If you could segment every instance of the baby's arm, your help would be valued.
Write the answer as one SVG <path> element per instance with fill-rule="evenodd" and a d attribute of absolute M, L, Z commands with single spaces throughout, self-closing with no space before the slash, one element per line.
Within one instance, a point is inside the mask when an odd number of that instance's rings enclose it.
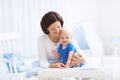
<path fill-rule="evenodd" d="M 68 60 L 67 58 L 66 68 L 68 68 L 72 66 L 70 65 L 73 53 L 73 51 L 69 51 Z"/>
<path fill-rule="evenodd" d="M 52 52 L 53 56 L 54 54 L 56 58 L 57 57 L 59 60 L 61 58 L 60 54 L 56 51 L 58 50 L 52 50 L 51 54 Z"/>

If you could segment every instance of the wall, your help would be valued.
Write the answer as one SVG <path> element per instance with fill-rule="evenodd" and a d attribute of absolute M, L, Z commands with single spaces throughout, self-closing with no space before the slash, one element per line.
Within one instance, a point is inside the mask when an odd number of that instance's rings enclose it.
<path fill-rule="evenodd" d="M 112 55 L 113 53 L 113 38 L 117 37 L 120 38 L 120 4 L 119 6 L 120 2 L 119 0 L 96 0 L 97 8 L 96 13 L 97 11 L 97 30 L 100 36 L 104 46 L 105 50 L 105 54 L 108 55 Z"/>

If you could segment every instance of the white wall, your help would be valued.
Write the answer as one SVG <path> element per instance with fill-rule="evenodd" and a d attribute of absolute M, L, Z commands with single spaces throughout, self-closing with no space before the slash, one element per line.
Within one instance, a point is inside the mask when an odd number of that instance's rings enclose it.
<path fill-rule="evenodd" d="M 112 45 L 113 41 L 113 38 L 116 37 L 120 38 L 120 0 L 96 0 L 97 2 L 96 1 L 97 7 L 97 11 L 96 9 L 97 15 L 97 26 L 98 32 L 102 40 L 105 50 L 105 54 L 108 55 L 110 54 L 111 56 L 113 53 L 113 43 Z"/>
<path fill-rule="evenodd" d="M 74 1 L 70 3 L 68 3 L 68 7 L 69 7 L 68 11 L 69 15 L 67 15 L 69 19 L 68 20 L 72 22 L 68 22 L 67 26 L 69 23 L 74 24 L 74 22 L 78 22 L 78 23 L 90 21 L 94 26 L 97 30 L 98 35 L 99 35 L 101 40 L 103 44 L 104 50 L 104 54 L 107 55 L 113 55 L 113 48 L 114 38 L 119 38 L 120 40 L 120 0 L 77 0 L 76 2 Z M 72 16 L 74 20 L 72 20 L 71 21 Z M 119 56 L 120 54 L 120 50 L 118 54 Z M 73 5 L 73 6 L 70 6 L 70 4 Z M 74 2 L 74 5 L 73 4 Z"/>

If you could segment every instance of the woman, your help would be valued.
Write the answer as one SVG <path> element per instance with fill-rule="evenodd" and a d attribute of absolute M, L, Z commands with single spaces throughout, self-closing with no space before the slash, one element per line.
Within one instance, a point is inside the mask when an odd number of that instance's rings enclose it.
<path fill-rule="evenodd" d="M 59 36 L 60 30 L 63 26 L 64 22 L 62 18 L 57 12 L 51 11 L 47 13 L 42 17 L 42 19 L 40 23 L 42 30 L 45 34 L 40 37 L 39 36 L 38 45 L 38 49 L 40 62 L 40 66 L 44 68 L 65 68 L 65 66 L 62 62 L 61 64 L 58 59 L 52 54 L 52 50 L 58 49 L 57 48 L 59 44 Z M 71 65 L 74 66 L 81 66 L 79 65 L 85 61 L 85 60 L 83 56 L 84 55 L 78 54 L 74 54 L 72 57 Z"/>

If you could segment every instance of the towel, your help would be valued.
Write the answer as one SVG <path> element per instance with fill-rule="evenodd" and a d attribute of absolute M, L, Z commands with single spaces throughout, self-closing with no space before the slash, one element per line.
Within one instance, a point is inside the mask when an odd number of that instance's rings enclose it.
<path fill-rule="evenodd" d="M 101 70 L 100 60 L 98 58 L 90 57 L 92 58 L 87 58 L 86 62 L 82 64 L 78 67 L 73 67 L 72 69 L 85 70 Z M 33 62 L 33 64 L 34 68 L 26 72 L 26 78 L 30 78 L 32 76 L 38 75 L 37 74 L 39 70 L 40 68 L 41 70 L 39 63 L 39 61 L 37 61 Z"/>
<path fill-rule="evenodd" d="M 36 76 L 40 68 L 34 68 L 32 69 L 28 71 L 27 71 L 25 76 L 26 78 L 30 78 L 32 76 Z"/>

